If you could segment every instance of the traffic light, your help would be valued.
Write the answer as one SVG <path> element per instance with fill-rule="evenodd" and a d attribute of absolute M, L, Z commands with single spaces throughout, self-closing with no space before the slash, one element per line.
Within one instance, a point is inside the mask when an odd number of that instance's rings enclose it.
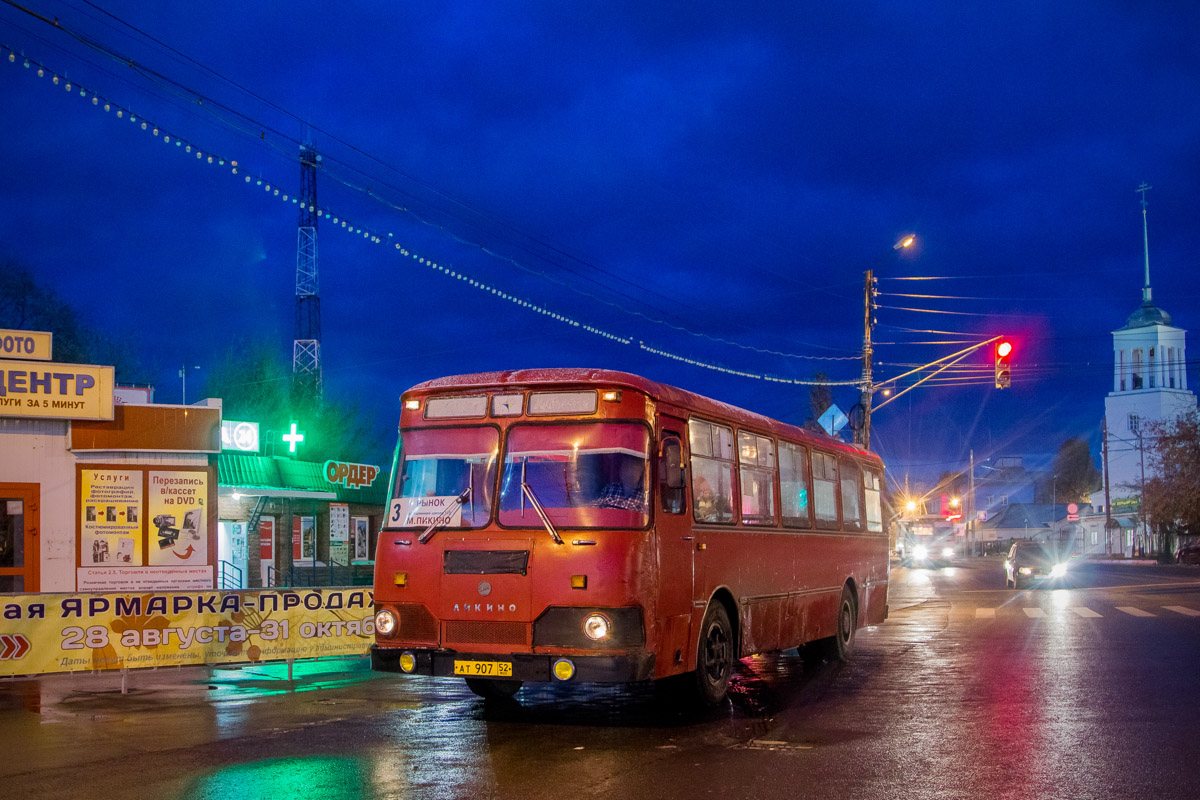
<path fill-rule="evenodd" d="M 1011 356 L 1013 348 L 1012 343 L 1006 340 L 1002 340 L 996 345 L 995 356 L 995 387 L 999 389 L 1009 388 L 1011 384 Z"/>

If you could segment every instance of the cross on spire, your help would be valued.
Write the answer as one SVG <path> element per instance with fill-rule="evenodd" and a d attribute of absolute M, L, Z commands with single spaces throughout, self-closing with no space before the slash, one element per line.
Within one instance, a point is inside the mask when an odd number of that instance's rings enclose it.
<path fill-rule="evenodd" d="M 1143 306 L 1149 306 L 1153 305 L 1152 294 L 1150 279 L 1148 245 L 1147 212 L 1146 191 L 1150 190 L 1152 187 L 1143 181 L 1136 191 L 1141 194 L 1141 202 L 1143 213 L 1144 259 L 1144 284 L 1142 292 L 1143 296 Z"/>

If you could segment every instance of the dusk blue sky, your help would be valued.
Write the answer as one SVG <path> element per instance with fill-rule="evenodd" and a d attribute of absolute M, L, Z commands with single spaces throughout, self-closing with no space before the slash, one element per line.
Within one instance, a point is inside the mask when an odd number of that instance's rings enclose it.
<path fill-rule="evenodd" d="M 425 379 L 464 372 L 546 366 L 595 366 L 642 374 L 794 423 L 809 415 L 808 387 L 725 373 L 655 354 L 638 344 L 707 365 L 786 380 L 859 380 L 865 269 L 879 276 L 875 377 L 882 380 L 996 334 L 1017 344 L 1013 389 L 992 389 L 990 347 L 968 358 L 974 381 L 919 388 L 874 414 L 873 444 L 898 482 L 1003 455 L 1052 453 L 1067 436 L 1087 436 L 1097 452 L 1104 397 L 1112 385 L 1112 334 L 1140 304 L 1143 260 L 1139 183 L 1148 182 L 1150 262 L 1155 298 L 1183 329 L 1197 325 L 1196 255 L 1200 250 L 1200 6 L 1193 3 L 469 3 L 172 3 L 32 0 L 0 5 L 0 257 L 17 261 L 75 305 L 92 327 L 136 340 L 143 359 L 158 366 L 157 400 L 180 400 L 179 364 L 200 365 L 188 381 L 189 401 L 203 395 L 205 366 L 238 339 L 270 337 L 290 355 L 294 324 L 297 207 L 274 196 L 299 190 L 298 142 L 308 138 L 323 155 L 317 200 L 339 223 L 323 218 L 318 231 L 326 397 L 373 408 L 382 429 L 394 430 L 400 392 Z M 402 255 L 395 244 L 489 287 L 486 291 Z M 492 289 L 581 323 L 572 326 L 495 294 Z M 846 410 L 858 399 L 853 387 L 835 387 L 835 401 Z M 898 257 L 891 244 L 912 232 L 920 245 Z M 341 219 L 382 239 L 343 232 Z"/>

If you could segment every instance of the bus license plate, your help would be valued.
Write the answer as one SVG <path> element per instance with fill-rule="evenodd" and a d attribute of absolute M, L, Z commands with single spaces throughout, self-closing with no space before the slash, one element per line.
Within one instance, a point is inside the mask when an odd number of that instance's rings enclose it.
<path fill-rule="evenodd" d="M 512 677 L 512 664 L 507 662 L 472 661 L 454 660 L 454 675 L 500 677 Z"/>

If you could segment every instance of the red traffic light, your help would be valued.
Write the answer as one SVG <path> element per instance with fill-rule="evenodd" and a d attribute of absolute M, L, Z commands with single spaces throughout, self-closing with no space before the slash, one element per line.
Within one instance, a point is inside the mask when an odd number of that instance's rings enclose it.
<path fill-rule="evenodd" d="M 997 345 L 996 352 L 998 357 L 1005 358 L 1011 354 L 1013 347 L 1011 342 L 1007 341 L 1002 341 Z"/>
<path fill-rule="evenodd" d="M 995 354 L 995 388 L 1000 389 L 1008 389 L 1011 384 L 1011 371 L 1010 358 L 1013 348 L 1012 342 L 1003 339 L 997 344 Z"/>

